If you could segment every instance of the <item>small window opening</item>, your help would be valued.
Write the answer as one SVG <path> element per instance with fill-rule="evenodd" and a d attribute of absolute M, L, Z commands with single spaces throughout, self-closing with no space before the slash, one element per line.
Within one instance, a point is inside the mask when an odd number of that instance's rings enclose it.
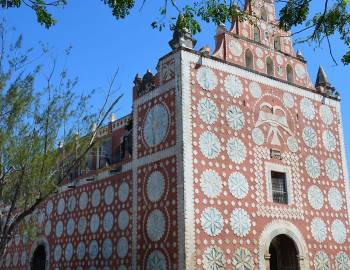
<path fill-rule="evenodd" d="M 102 142 L 98 149 L 98 157 L 99 155 L 98 164 L 98 168 L 102 168 L 110 166 L 112 163 L 112 140 L 113 139 L 109 138 L 103 141 Z"/>
<path fill-rule="evenodd" d="M 292 83 L 294 81 L 293 74 L 293 70 L 291 66 L 289 65 L 288 64 L 286 68 L 287 76 L 287 81 Z"/>
<path fill-rule="evenodd" d="M 280 38 L 276 36 L 274 38 L 274 49 L 277 50 L 281 50 L 281 45 Z"/>
<path fill-rule="evenodd" d="M 274 171 L 271 171 L 272 192 L 273 202 L 275 203 L 284 204 L 288 204 L 287 184 L 286 181 L 286 173 Z"/>
<path fill-rule="evenodd" d="M 275 75 L 274 74 L 274 67 L 272 59 L 269 56 L 266 60 L 267 74 L 271 76 Z"/>
<path fill-rule="evenodd" d="M 245 58 L 246 67 L 250 69 L 253 69 L 253 56 L 252 52 L 248 49 L 247 51 L 246 49 Z"/>
<path fill-rule="evenodd" d="M 254 26 L 253 33 L 253 38 L 255 42 L 260 42 L 260 29 L 256 26 Z"/>
<path fill-rule="evenodd" d="M 262 7 L 261 10 L 261 18 L 263 21 L 267 21 L 268 19 L 267 12 L 265 7 Z"/>

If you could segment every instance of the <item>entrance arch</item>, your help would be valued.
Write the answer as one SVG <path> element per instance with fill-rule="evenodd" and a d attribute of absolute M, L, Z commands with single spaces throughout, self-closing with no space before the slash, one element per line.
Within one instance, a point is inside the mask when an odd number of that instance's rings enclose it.
<path fill-rule="evenodd" d="M 27 269 L 32 270 L 49 270 L 49 261 L 50 259 L 49 244 L 46 238 L 42 237 L 37 240 L 33 243 L 31 247 L 30 257 L 29 265 L 28 263 Z"/>
<path fill-rule="evenodd" d="M 45 246 L 43 245 L 38 245 L 33 254 L 30 267 L 31 270 L 45 270 L 46 264 L 46 259 L 47 255 L 46 253 Z"/>
<path fill-rule="evenodd" d="M 287 236 L 282 234 L 275 237 L 271 242 L 269 247 L 270 261 L 270 270 L 300 270 L 298 257 L 299 256 L 297 248 L 293 240 Z"/>
<path fill-rule="evenodd" d="M 295 225 L 290 222 L 282 220 L 277 220 L 267 225 L 263 231 L 260 237 L 259 242 L 259 270 L 270 270 L 275 268 L 270 268 L 270 264 L 274 264 L 273 257 L 277 255 L 275 246 L 280 239 L 284 240 L 288 239 L 288 243 L 291 243 L 290 248 L 294 247 L 294 252 L 297 253 L 295 261 L 297 261 L 298 270 L 310 270 L 308 254 L 307 247 L 306 243 L 300 231 Z M 272 244 L 272 248 L 270 249 L 271 244 Z M 287 267 L 286 270 L 290 270 Z M 279 268 L 276 269 L 280 270 Z"/>

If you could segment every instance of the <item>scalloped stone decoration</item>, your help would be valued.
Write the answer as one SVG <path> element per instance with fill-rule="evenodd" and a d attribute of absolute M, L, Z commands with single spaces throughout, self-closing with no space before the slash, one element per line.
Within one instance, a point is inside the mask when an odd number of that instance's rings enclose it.
<path fill-rule="evenodd" d="M 112 252 L 113 246 L 112 241 L 109 239 L 105 239 L 102 244 L 102 255 L 104 259 L 108 259 L 112 256 Z"/>
<path fill-rule="evenodd" d="M 55 262 L 59 262 L 61 258 L 62 254 L 62 248 L 60 244 L 57 244 L 54 249 L 54 260 Z"/>
<path fill-rule="evenodd" d="M 215 236 L 219 235 L 222 230 L 224 225 L 224 221 L 220 211 L 215 208 L 211 207 L 207 208 L 205 208 L 201 215 L 201 225 L 206 234 L 210 236 Z"/>
<path fill-rule="evenodd" d="M 101 198 L 101 193 L 99 189 L 95 189 L 92 194 L 92 200 L 91 198 L 92 206 L 95 207 L 99 206 Z"/>
<path fill-rule="evenodd" d="M 328 256 L 325 251 L 320 251 L 315 254 L 314 261 L 315 270 L 329 270 L 330 268 L 330 261 Z"/>
<path fill-rule="evenodd" d="M 156 209 L 151 211 L 147 219 L 146 226 L 147 230 L 147 234 L 150 240 L 153 241 L 158 241 L 161 239 L 165 232 L 166 226 L 166 220 L 164 215 L 162 211 L 158 209 Z"/>
<path fill-rule="evenodd" d="M 319 161 L 312 155 L 310 155 L 306 158 L 305 163 L 306 170 L 309 176 L 314 179 L 318 178 L 320 176 L 321 172 Z"/>
<path fill-rule="evenodd" d="M 92 240 L 90 243 L 89 248 L 89 256 L 91 260 L 92 258 L 92 260 L 96 258 L 98 254 L 99 250 L 99 246 L 97 241 L 96 240 Z"/>
<path fill-rule="evenodd" d="M 165 189 L 165 180 L 163 174 L 159 171 L 153 171 L 149 176 L 147 180 L 147 187 L 146 185 L 147 195 L 148 199 L 152 202 L 156 202 L 160 200 L 164 193 Z"/>
<path fill-rule="evenodd" d="M 324 242 L 326 240 L 327 234 L 327 230 L 325 222 L 322 219 L 318 218 L 314 218 L 311 223 L 311 227 L 310 225 L 312 235 L 315 240 L 320 243 Z"/>
<path fill-rule="evenodd" d="M 235 270 L 253 270 L 254 268 L 254 260 L 249 250 L 245 248 L 239 247 L 235 252 L 232 259 L 232 263 L 234 267 Z"/>
<path fill-rule="evenodd" d="M 65 202 L 64 198 L 60 198 L 58 202 L 57 211 L 58 215 L 62 215 L 65 209 Z"/>
<path fill-rule="evenodd" d="M 202 133 L 199 139 L 199 144 L 201 151 L 205 157 L 209 158 L 207 159 L 212 159 L 216 158 L 219 154 L 221 150 L 221 147 L 220 142 L 218 138 L 214 133 L 207 131 Z"/>
<path fill-rule="evenodd" d="M 96 233 L 99 227 L 100 221 L 98 214 L 94 214 L 91 216 L 90 223 L 90 230 L 93 234 Z"/>
<path fill-rule="evenodd" d="M 342 196 L 340 192 L 337 188 L 333 187 L 329 190 L 328 194 L 328 198 L 330 205 L 335 211 L 339 211 L 341 210 L 343 205 L 343 201 Z"/>
<path fill-rule="evenodd" d="M 252 131 L 252 139 L 255 144 L 260 146 L 264 144 L 265 140 L 264 134 L 262 130 L 259 128 L 254 128 Z"/>
<path fill-rule="evenodd" d="M 218 109 L 214 101 L 208 98 L 202 98 L 199 102 L 197 106 L 198 114 L 202 121 L 210 125 L 215 123 L 218 117 L 219 111 L 218 113 Z"/>
<path fill-rule="evenodd" d="M 215 246 L 210 246 L 204 251 L 202 260 L 204 269 L 207 270 L 224 270 L 226 266 L 226 261 L 224 253 L 219 247 Z"/>
<path fill-rule="evenodd" d="M 78 231 L 80 235 L 84 235 L 86 230 L 87 225 L 87 221 L 85 217 L 83 216 L 79 218 L 78 225 Z"/>
<path fill-rule="evenodd" d="M 166 107 L 162 104 L 156 104 L 148 110 L 145 119 L 144 123 L 143 132 L 144 140 L 148 147 L 154 147 L 160 144 L 164 140 L 167 135 L 169 127 L 169 113 Z"/>
<path fill-rule="evenodd" d="M 68 243 L 66 246 L 65 251 L 65 260 L 68 262 L 72 259 L 74 250 L 73 251 L 73 247 L 72 243 Z"/>
<path fill-rule="evenodd" d="M 200 179 L 200 185 L 203 192 L 207 197 L 211 198 L 215 198 L 220 195 L 222 188 L 222 182 L 221 178 L 218 173 L 213 170 L 210 169 L 203 172 Z"/>
<path fill-rule="evenodd" d="M 118 197 L 120 202 L 125 203 L 129 195 L 129 185 L 125 182 L 124 182 L 119 186 L 118 193 Z"/>
<path fill-rule="evenodd" d="M 114 200 L 114 189 L 112 185 L 108 185 L 110 186 L 107 186 L 104 192 L 104 198 L 105 202 L 107 205 L 111 205 Z"/>
<path fill-rule="evenodd" d="M 313 102 L 309 99 L 304 97 L 301 101 L 300 103 L 300 107 L 301 111 L 305 118 L 309 120 L 313 120 L 315 116 L 315 108 Z"/>
<path fill-rule="evenodd" d="M 229 140 L 226 147 L 226 148 L 229 158 L 235 163 L 240 164 L 245 160 L 246 156 L 246 148 L 243 142 L 239 139 L 235 137 L 234 137 L 230 139 Z"/>
<path fill-rule="evenodd" d="M 63 223 L 62 221 L 58 221 L 56 225 L 55 234 L 56 232 L 56 237 L 59 238 L 62 236 L 64 228 L 63 227 Z"/>
<path fill-rule="evenodd" d="M 129 245 L 127 238 L 123 236 L 123 237 L 120 238 L 117 243 L 117 254 L 119 258 L 125 258 L 125 255 L 126 257 L 128 251 Z"/>
<path fill-rule="evenodd" d="M 114 216 L 112 212 L 108 211 L 107 211 L 104 216 L 103 221 L 103 227 L 105 231 L 106 232 L 110 232 L 113 227 L 114 223 Z"/>
<path fill-rule="evenodd" d="M 329 107 L 330 106 L 325 105 L 321 105 L 319 113 L 320 113 L 321 120 L 322 120 L 325 125 L 331 125 L 333 123 L 334 117 L 332 111 Z"/>
<path fill-rule="evenodd" d="M 336 255 L 335 260 L 335 262 L 336 270 L 349 270 L 350 268 L 350 261 L 348 256 L 345 252 L 341 251 Z"/>
<path fill-rule="evenodd" d="M 127 210 L 124 209 L 119 213 L 118 218 L 118 226 L 120 230 L 125 230 L 127 227 L 129 223 L 129 212 L 128 214 Z"/>
<path fill-rule="evenodd" d="M 244 126 L 245 120 L 243 112 L 241 111 L 239 107 L 232 105 L 233 106 L 229 106 L 226 113 L 226 119 L 230 128 L 237 131 L 242 129 Z"/>
<path fill-rule="evenodd" d="M 147 263 L 146 268 L 147 270 L 160 269 L 168 269 L 167 266 L 167 261 L 165 256 L 162 252 L 158 250 L 155 250 L 151 252 L 147 259 Z"/>
<path fill-rule="evenodd" d="M 339 168 L 336 161 L 334 159 L 330 158 L 328 158 L 325 163 L 325 168 L 327 176 L 331 181 L 337 181 L 339 178 L 340 173 Z"/>
<path fill-rule="evenodd" d="M 308 199 L 310 204 L 314 209 L 319 210 L 323 207 L 324 201 L 324 197 L 322 192 L 320 188 L 314 185 L 308 189 Z"/>
<path fill-rule="evenodd" d="M 325 131 L 324 131 L 322 135 L 323 143 L 327 151 L 332 152 L 334 152 L 336 148 L 336 141 L 335 137 L 331 131 L 327 130 Z"/>
<path fill-rule="evenodd" d="M 343 244 L 345 241 L 347 237 L 346 227 L 345 226 L 342 221 L 341 221 L 338 219 L 336 219 L 332 224 L 331 228 L 332 234 L 333 239 L 339 244 Z"/>
<path fill-rule="evenodd" d="M 289 136 L 287 140 L 287 145 L 289 150 L 294 153 L 297 153 L 299 149 L 298 143 L 295 137 L 293 136 Z"/>
<path fill-rule="evenodd" d="M 242 237 L 246 236 L 249 233 L 251 225 L 251 222 L 249 214 L 243 209 L 241 208 L 237 208 L 232 212 L 230 220 L 230 224 L 233 231 L 237 236 Z"/>
<path fill-rule="evenodd" d="M 201 67 L 197 72 L 196 77 L 198 82 L 201 87 L 205 90 L 211 91 L 215 89 L 218 83 L 218 79 L 213 70 L 207 67 Z"/>
<path fill-rule="evenodd" d="M 239 172 L 234 172 L 236 173 L 232 173 L 229 177 L 228 182 L 229 189 L 231 193 L 234 197 L 238 199 L 242 199 L 246 197 L 248 193 L 249 189 L 249 187 L 248 182 L 246 178 L 243 174 Z"/>
<path fill-rule="evenodd" d="M 240 97 L 243 93 L 243 86 L 241 81 L 238 77 L 233 75 L 228 75 L 230 76 L 227 76 L 224 83 L 226 91 L 228 92 L 231 97 L 236 98 Z"/>
<path fill-rule="evenodd" d="M 294 97 L 289 93 L 287 92 L 283 94 L 283 100 L 284 106 L 285 106 L 290 109 L 294 107 L 295 102 L 294 101 Z"/>
<path fill-rule="evenodd" d="M 241 56 L 243 51 L 242 47 L 240 43 L 237 39 L 234 39 L 230 41 L 228 46 L 230 51 L 233 55 L 237 57 Z"/>
<path fill-rule="evenodd" d="M 82 260 L 84 258 L 86 250 L 85 244 L 82 240 L 77 246 L 77 256 L 78 260 Z"/>
<path fill-rule="evenodd" d="M 317 134 L 315 130 L 311 127 L 306 127 L 303 129 L 303 133 L 302 135 L 305 145 L 311 148 L 315 148 L 317 144 Z"/>
<path fill-rule="evenodd" d="M 73 218 L 69 218 L 68 222 L 67 223 L 67 234 L 68 236 L 72 236 L 74 232 L 75 228 L 75 220 Z"/>
<path fill-rule="evenodd" d="M 88 194 L 85 192 L 84 192 L 80 194 L 79 201 L 79 206 L 81 210 L 85 210 L 88 204 Z"/>
<path fill-rule="evenodd" d="M 249 87 L 250 94 L 255 98 L 258 99 L 261 97 L 262 93 L 262 91 L 260 85 L 256 82 L 250 82 Z"/>

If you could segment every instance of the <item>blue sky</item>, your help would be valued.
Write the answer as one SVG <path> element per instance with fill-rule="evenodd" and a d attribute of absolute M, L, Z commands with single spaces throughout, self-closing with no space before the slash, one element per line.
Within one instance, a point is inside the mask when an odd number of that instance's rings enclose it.
<path fill-rule="evenodd" d="M 68 63 L 69 72 L 73 76 L 79 76 L 78 90 L 82 91 L 97 88 L 98 94 L 97 103 L 101 101 L 108 83 L 115 71 L 119 69 L 117 84 L 120 93 L 124 93 L 124 97 L 118 107 L 117 117 L 123 116 L 131 111 L 131 92 L 134 78 L 137 73 L 144 74 L 147 69 L 155 70 L 158 58 L 171 51 L 168 42 L 173 34 L 167 29 L 161 32 L 152 29 L 150 25 L 159 15 L 158 11 L 159 7 L 153 3 L 162 1 L 148 1 L 140 12 L 138 6 L 126 20 L 116 21 L 111 14 L 111 10 L 99 0 L 69 0 L 67 6 L 62 10 L 55 11 L 55 16 L 58 21 L 57 25 L 48 30 L 38 24 L 34 13 L 27 8 L 13 9 L 2 12 L 9 25 L 14 26 L 18 32 L 23 34 L 25 46 L 34 47 L 41 41 L 49 44 L 59 56 L 70 44 L 74 47 Z M 350 66 L 346 67 L 341 64 L 335 66 L 330 57 L 326 44 L 320 48 L 315 49 L 313 44 L 295 44 L 295 49 L 300 48 L 308 63 L 308 70 L 312 80 L 315 81 L 318 68 L 320 64 L 324 67 L 330 81 L 341 94 L 346 144 L 350 145 L 350 92 L 348 80 Z M 208 44 L 213 50 L 214 44 L 215 25 L 205 24 L 202 32 L 195 36 L 198 42 L 196 49 Z M 338 38 L 332 38 L 332 45 L 335 56 L 340 59 L 346 48 Z M 321 8 L 319 1 L 313 0 L 312 10 L 316 11 Z M 348 160 L 350 160 L 350 146 L 347 146 Z"/>

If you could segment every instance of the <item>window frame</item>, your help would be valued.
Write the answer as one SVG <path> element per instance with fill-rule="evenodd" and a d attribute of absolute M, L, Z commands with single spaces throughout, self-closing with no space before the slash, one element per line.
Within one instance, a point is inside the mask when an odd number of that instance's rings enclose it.
<path fill-rule="evenodd" d="M 292 179 L 291 176 L 292 176 L 290 167 L 282 164 L 279 164 L 267 162 L 266 164 L 265 162 L 266 183 L 267 197 L 267 201 L 274 204 L 283 205 L 289 205 L 293 204 L 294 199 L 293 198 Z M 287 200 L 286 204 L 277 203 L 273 201 L 272 180 L 272 172 L 275 172 L 284 173 L 286 177 L 285 181 L 286 181 Z"/>

